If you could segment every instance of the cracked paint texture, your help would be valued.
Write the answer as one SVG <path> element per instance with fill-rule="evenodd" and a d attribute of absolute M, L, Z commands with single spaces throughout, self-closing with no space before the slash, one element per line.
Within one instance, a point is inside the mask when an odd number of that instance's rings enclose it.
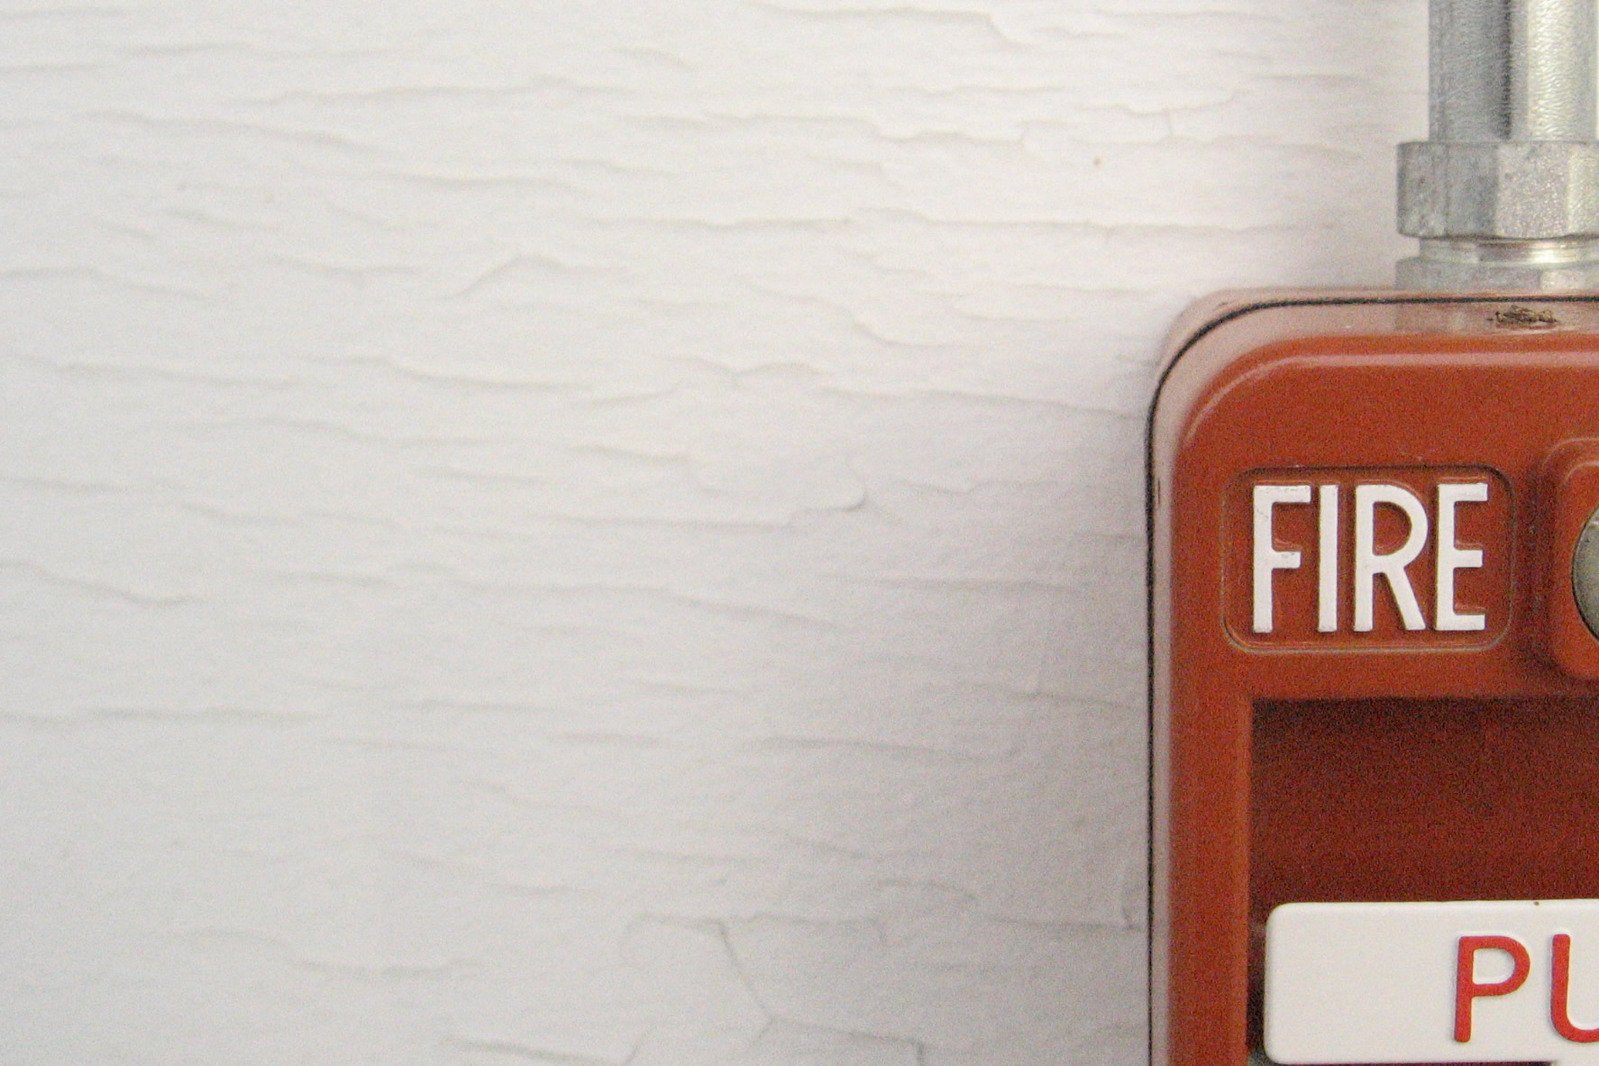
<path fill-rule="evenodd" d="M 626 0 L 358 4 L 0 3 L 0 812 L 0 1060 L 7 1062 L 865 1066 L 1131 1066 L 1143 1059 L 1145 819 L 1141 431 L 1161 335 L 1186 302 L 1221 286 L 1384 284 L 1393 261 L 1391 144 L 1424 131 L 1424 3 L 1411 0 Z"/>

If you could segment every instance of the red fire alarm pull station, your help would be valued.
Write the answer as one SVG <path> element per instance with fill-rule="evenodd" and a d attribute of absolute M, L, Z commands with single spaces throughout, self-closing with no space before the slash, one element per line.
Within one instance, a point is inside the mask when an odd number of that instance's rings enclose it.
<path fill-rule="evenodd" d="M 1150 446 L 1152 795 L 1151 1056 L 1152 1066 L 1242 1066 L 1252 1064 L 1599 1063 L 1599 203 L 1594 0 L 1432 0 L 1431 139 L 1401 148 L 1400 228 L 1422 242 L 1392 292 L 1238 294 L 1203 306 L 1178 329 L 1152 416 Z"/>

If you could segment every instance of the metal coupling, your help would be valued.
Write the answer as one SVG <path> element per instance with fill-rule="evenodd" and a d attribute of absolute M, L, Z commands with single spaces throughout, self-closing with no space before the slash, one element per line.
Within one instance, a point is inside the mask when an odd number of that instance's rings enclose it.
<path fill-rule="evenodd" d="M 1399 147 L 1399 231 L 1421 240 L 1420 255 L 1399 264 L 1399 285 L 1411 289 L 1539 292 L 1599 289 L 1599 142 L 1596 138 L 1596 104 L 1599 100 L 1595 0 L 1430 0 L 1430 77 L 1429 140 Z"/>

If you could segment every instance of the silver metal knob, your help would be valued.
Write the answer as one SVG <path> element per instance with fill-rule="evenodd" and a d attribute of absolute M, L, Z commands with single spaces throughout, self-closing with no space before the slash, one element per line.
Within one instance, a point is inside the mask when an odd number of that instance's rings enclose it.
<path fill-rule="evenodd" d="M 1589 518 L 1578 538 L 1573 554 L 1572 571 L 1572 583 L 1579 611 L 1589 630 L 1599 638 L 1599 509 Z"/>

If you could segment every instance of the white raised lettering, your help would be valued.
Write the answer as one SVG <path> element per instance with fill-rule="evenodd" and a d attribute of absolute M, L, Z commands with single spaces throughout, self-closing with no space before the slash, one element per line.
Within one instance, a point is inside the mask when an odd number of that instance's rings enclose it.
<path fill-rule="evenodd" d="M 1318 589 L 1318 631 L 1324 633 L 1337 632 L 1339 620 L 1339 560 L 1338 556 L 1340 520 L 1339 490 L 1337 485 L 1327 484 L 1319 488 Z"/>
<path fill-rule="evenodd" d="M 1383 484 L 1363 484 L 1355 487 L 1354 572 L 1354 630 L 1369 633 L 1374 627 L 1374 591 L 1376 579 L 1379 575 L 1387 581 L 1406 630 L 1426 629 L 1426 622 L 1405 569 L 1420 555 L 1427 540 L 1429 522 L 1421 502 L 1409 491 L 1399 486 Z M 1378 553 L 1375 546 L 1376 507 L 1380 504 L 1388 504 L 1403 512 L 1409 521 L 1409 536 L 1398 549 L 1390 553 Z"/>
<path fill-rule="evenodd" d="M 1456 542 L 1456 506 L 1461 503 L 1480 503 L 1488 501 L 1489 489 L 1487 482 L 1470 483 L 1446 483 L 1438 485 L 1438 515 L 1435 605 L 1435 630 L 1451 632 L 1478 631 L 1486 629 L 1486 619 L 1483 613 L 1462 613 L 1456 610 L 1455 576 L 1457 570 L 1483 567 L 1483 552 L 1479 549 L 1461 549 Z"/>
<path fill-rule="evenodd" d="M 1274 619 L 1273 600 L 1273 575 L 1275 571 L 1299 568 L 1302 556 L 1298 550 L 1277 550 L 1273 530 L 1273 509 L 1278 504 L 1309 504 L 1312 497 L 1311 486 L 1307 484 L 1287 485 L 1262 484 L 1253 488 L 1253 630 L 1257 633 L 1272 632 Z"/>

